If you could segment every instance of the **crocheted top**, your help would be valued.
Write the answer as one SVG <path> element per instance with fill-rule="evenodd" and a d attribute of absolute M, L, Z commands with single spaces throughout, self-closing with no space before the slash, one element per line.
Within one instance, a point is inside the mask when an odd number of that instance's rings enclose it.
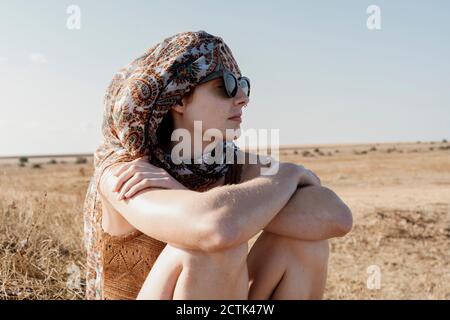
<path fill-rule="evenodd" d="M 138 230 L 136 230 L 127 234 L 119 236 L 113 236 L 103 231 L 103 270 L 104 274 L 103 297 L 106 300 L 136 299 L 139 292 L 152 267 L 159 255 L 165 247 L 166 243 L 150 237 Z M 240 182 L 243 164 L 233 164 L 226 174 L 224 184 L 235 184 Z"/>

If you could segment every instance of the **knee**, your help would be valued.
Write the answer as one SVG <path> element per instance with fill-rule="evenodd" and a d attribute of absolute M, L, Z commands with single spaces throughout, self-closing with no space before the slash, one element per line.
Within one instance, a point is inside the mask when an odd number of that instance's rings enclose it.
<path fill-rule="evenodd" d="M 236 246 L 228 247 L 225 249 L 213 251 L 213 252 L 180 248 L 175 248 L 184 266 L 196 267 L 197 266 L 208 266 L 216 269 L 221 268 L 227 269 L 239 267 L 246 263 L 248 252 L 248 243 L 246 242 Z"/>
<path fill-rule="evenodd" d="M 329 248 L 329 240 L 311 241 L 304 241 L 298 240 L 293 245 L 294 249 L 300 256 L 303 262 L 311 266 L 318 268 L 322 266 L 326 266 L 328 263 L 330 249 Z"/>
<path fill-rule="evenodd" d="M 326 266 L 328 263 L 330 249 L 329 248 L 329 240 L 310 241 L 306 241 L 292 238 L 282 237 L 278 237 L 279 241 L 289 255 L 303 264 L 318 268 L 322 266 Z"/>

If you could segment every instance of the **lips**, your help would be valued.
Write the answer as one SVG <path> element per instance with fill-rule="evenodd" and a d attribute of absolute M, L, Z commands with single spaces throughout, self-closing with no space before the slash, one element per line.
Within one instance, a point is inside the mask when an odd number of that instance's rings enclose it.
<path fill-rule="evenodd" d="M 240 114 L 237 114 L 229 118 L 230 119 L 241 119 L 242 113 L 238 113 Z"/>
<path fill-rule="evenodd" d="M 230 120 L 240 122 L 242 122 L 242 120 L 241 116 L 235 116 L 228 119 Z"/>

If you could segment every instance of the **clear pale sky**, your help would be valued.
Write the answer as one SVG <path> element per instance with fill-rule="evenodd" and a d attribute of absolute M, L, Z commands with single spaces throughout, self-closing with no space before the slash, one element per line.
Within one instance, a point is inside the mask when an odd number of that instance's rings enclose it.
<path fill-rule="evenodd" d="M 351 143 L 393 141 L 441 140 L 450 138 L 450 1 L 440 1 L 281 1 L 78 1 L 45 1 L 1 0 L 0 5 L 0 156 L 93 152 L 101 139 L 102 101 L 106 88 L 115 72 L 161 40 L 178 32 L 203 30 L 222 37 L 230 47 L 243 73 L 252 79 L 252 101 L 244 111 L 242 129 L 253 128 L 280 129 L 280 144 Z M 381 30 L 369 30 L 366 25 L 368 5 L 377 4 L 381 10 Z M 68 5 L 80 6 L 81 30 L 69 30 L 66 26 Z"/>

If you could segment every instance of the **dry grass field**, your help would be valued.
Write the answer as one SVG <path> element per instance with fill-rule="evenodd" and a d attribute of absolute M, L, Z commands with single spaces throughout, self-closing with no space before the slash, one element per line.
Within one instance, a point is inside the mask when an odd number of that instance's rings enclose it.
<path fill-rule="evenodd" d="M 391 143 L 387 144 L 299 146 L 281 150 L 281 160 L 302 164 L 318 174 L 324 185 L 334 190 L 351 208 L 354 216 L 354 228 L 346 237 L 332 239 L 330 261 L 325 299 L 450 299 L 450 144 L 446 140 L 437 142 Z M 83 232 L 82 207 L 86 190 L 92 171 L 92 158 L 87 158 L 87 163 L 76 163 L 76 158 L 31 158 L 20 167 L 18 159 L 0 160 L 0 299 L 83 299 L 85 256 L 82 239 Z M 373 284 L 374 275 L 379 278 L 379 286 Z"/>

